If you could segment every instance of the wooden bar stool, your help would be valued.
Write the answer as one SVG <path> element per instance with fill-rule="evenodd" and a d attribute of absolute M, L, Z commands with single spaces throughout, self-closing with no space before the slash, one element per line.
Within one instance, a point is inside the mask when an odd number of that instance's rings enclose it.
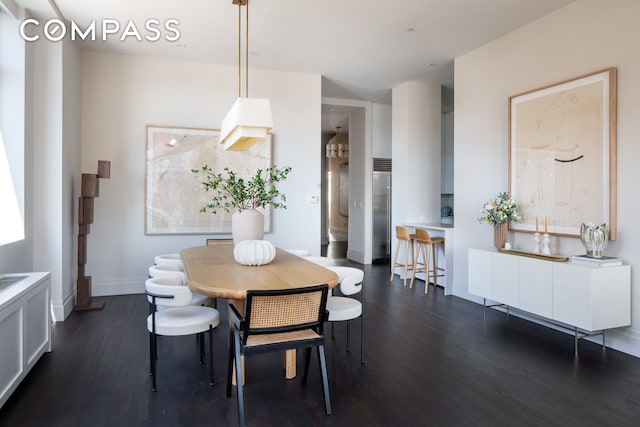
<path fill-rule="evenodd" d="M 410 283 L 410 288 L 412 288 L 416 273 L 424 272 L 426 277 L 425 282 L 425 294 L 428 294 L 428 289 L 432 277 L 434 288 L 437 284 L 437 277 L 445 277 L 444 269 L 437 266 L 437 249 L 436 245 L 442 244 L 443 253 L 445 241 L 443 237 L 435 237 L 431 238 L 427 230 L 417 228 L 414 237 L 416 244 L 414 260 L 412 271 L 412 277 Z M 430 268 L 430 258 L 433 262 L 433 268 Z M 423 260 L 420 261 L 421 255 Z"/>
<path fill-rule="evenodd" d="M 390 281 L 392 281 L 397 267 L 404 267 L 404 285 L 406 288 L 406 282 L 409 268 L 412 269 L 415 264 L 414 247 L 414 242 L 415 234 L 410 234 L 407 228 L 403 226 L 396 226 L 396 234 L 397 242 L 394 259 L 391 269 Z M 404 263 L 398 263 L 397 260 L 401 245 L 405 245 L 405 252 Z M 411 254 L 411 263 L 408 258 L 410 252 Z"/>

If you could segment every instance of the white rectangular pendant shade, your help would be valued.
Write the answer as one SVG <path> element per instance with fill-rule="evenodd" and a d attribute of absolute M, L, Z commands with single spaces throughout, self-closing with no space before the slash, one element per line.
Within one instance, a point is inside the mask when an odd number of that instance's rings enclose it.
<path fill-rule="evenodd" d="M 270 103 L 268 99 L 250 98 L 238 98 L 233 105 L 222 122 L 220 137 L 220 143 L 225 144 L 224 149 L 240 151 L 248 148 L 252 145 L 264 139 L 273 126 Z"/>

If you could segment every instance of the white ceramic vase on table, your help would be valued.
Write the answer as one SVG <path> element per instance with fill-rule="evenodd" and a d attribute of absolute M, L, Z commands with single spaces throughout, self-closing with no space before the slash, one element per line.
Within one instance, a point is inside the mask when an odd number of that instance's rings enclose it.
<path fill-rule="evenodd" d="M 264 214 L 255 209 L 248 209 L 235 212 L 232 216 L 232 235 L 234 244 L 237 244 L 242 241 L 247 240 L 262 240 L 264 235 Z"/>

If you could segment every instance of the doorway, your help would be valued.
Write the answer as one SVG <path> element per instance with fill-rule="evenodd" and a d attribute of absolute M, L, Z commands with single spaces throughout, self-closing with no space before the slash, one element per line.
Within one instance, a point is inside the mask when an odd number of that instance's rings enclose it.
<path fill-rule="evenodd" d="M 336 241 L 346 241 L 346 259 L 364 264 L 371 264 L 371 186 L 371 175 L 372 171 L 371 158 L 371 102 L 365 101 L 323 98 L 322 111 L 322 131 L 323 135 L 322 160 L 322 170 L 326 171 L 332 154 L 327 157 L 327 143 L 337 134 L 345 134 L 345 141 L 338 141 L 335 148 L 340 151 L 340 142 L 343 146 L 343 160 L 338 162 L 337 170 L 332 171 L 331 178 L 334 190 L 332 195 L 333 205 L 340 215 L 340 186 L 342 186 L 342 215 L 337 217 L 343 221 L 344 228 L 329 226 L 328 206 L 329 200 L 328 188 L 329 180 L 325 172 L 322 177 L 321 201 L 322 205 L 321 240 L 328 246 L 330 242 L 330 235 Z M 340 155 L 336 152 L 336 158 L 340 160 Z M 344 164 L 340 173 L 340 164 Z M 329 146 L 329 151 L 334 148 Z"/>
<path fill-rule="evenodd" d="M 322 139 L 325 140 L 323 176 L 322 180 L 325 184 L 323 190 L 323 206 L 325 222 L 323 227 L 325 238 L 323 239 L 322 254 L 330 258 L 339 259 L 347 258 L 349 231 L 349 149 L 348 116 L 343 115 L 333 120 L 342 125 L 336 125 L 333 133 L 326 133 Z M 323 120 L 329 120 L 326 116 Z"/>

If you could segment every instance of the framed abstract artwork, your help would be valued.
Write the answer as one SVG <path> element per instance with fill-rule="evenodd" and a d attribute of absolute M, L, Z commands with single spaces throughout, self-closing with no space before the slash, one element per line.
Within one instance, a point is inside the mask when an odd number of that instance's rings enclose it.
<path fill-rule="evenodd" d="M 565 236 L 579 236 L 581 223 L 606 224 L 612 241 L 616 236 L 616 68 L 610 68 L 509 97 L 509 192 L 519 205 L 523 220 L 518 223 L 511 223 L 509 228 L 516 231 L 535 232 L 537 220 L 548 224 L 548 233 Z"/>
<path fill-rule="evenodd" d="M 231 234 L 231 216 L 233 212 L 227 213 L 222 210 L 214 215 L 210 213 L 201 213 L 200 209 L 207 204 L 211 194 L 204 191 L 200 183 L 201 176 L 193 173 L 192 169 L 207 165 L 217 172 L 222 172 L 225 167 L 232 169 L 241 177 L 248 178 L 255 174 L 256 169 L 271 167 L 271 136 L 244 151 L 224 151 L 223 145 L 219 143 L 219 131 L 214 129 L 203 129 L 147 125 L 146 131 L 145 214 L 145 235 L 182 234 Z M 271 230 L 271 208 L 264 210 L 265 224 L 265 233 Z"/>

